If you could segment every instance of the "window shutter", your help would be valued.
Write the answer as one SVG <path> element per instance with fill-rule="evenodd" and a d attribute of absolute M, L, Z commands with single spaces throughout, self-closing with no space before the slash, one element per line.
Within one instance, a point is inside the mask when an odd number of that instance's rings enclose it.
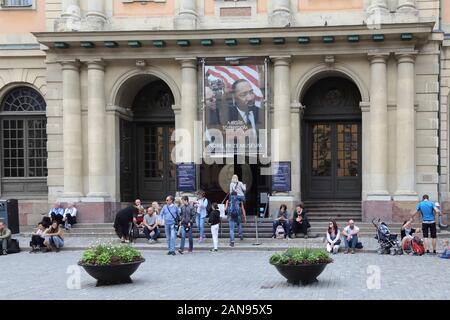
<path fill-rule="evenodd" d="M 3 0 L 2 3 L 3 7 L 31 7 L 33 3 L 31 2 L 34 0 Z"/>

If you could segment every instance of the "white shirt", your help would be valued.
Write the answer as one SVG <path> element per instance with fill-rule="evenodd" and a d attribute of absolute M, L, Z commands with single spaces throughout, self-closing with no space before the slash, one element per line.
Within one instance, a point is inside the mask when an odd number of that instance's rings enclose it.
<path fill-rule="evenodd" d="M 72 217 L 76 217 L 77 213 L 77 209 L 74 207 L 72 208 L 66 208 L 64 212 L 64 216 L 65 218 L 66 214 L 70 214 Z"/>
<path fill-rule="evenodd" d="M 353 229 L 350 229 L 350 226 L 346 226 L 344 229 L 345 232 L 349 235 L 354 235 L 358 233 L 359 232 L 359 228 L 356 226 L 355 225 Z"/>

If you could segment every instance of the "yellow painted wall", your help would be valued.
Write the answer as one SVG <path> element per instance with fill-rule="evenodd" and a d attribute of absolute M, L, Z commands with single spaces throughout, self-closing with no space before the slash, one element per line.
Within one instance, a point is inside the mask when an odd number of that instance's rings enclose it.
<path fill-rule="evenodd" d="M 363 0 L 298 0 L 298 7 L 300 12 L 305 11 L 329 11 L 346 10 L 350 10 L 355 9 L 353 10 L 363 9 Z"/>
<path fill-rule="evenodd" d="M 215 7 L 214 0 L 204 0 L 204 15 L 207 16 L 214 16 L 215 14 Z"/>
<path fill-rule="evenodd" d="M 140 2 L 128 3 L 123 3 L 120 1 L 113 1 L 114 3 L 113 11 L 115 16 L 173 16 L 175 13 L 175 0 L 167 0 L 166 2 L 162 3 L 149 2 L 142 4 Z"/>
<path fill-rule="evenodd" d="M 25 34 L 31 32 L 37 32 L 46 30 L 45 12 L 45 0 L 35 0 L 37 1 L 35 10 L 30 9 L 12 10 L 0 10 L 0 34 Z"/>
<path fill-rule="evenodd" d="M 258 0 L 257 3 L 257 13 L 267 13 L 267 0 Z"/>

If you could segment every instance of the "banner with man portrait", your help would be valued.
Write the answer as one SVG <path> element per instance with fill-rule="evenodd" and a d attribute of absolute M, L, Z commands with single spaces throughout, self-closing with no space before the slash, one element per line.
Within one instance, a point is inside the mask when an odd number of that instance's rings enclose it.
<path fill-rule="evenodd" d="M 266 111 L 265 64 L 258 65 L 204 65 L 204 128 L 205 154 L 211 156 L 227 156 L 237 154 L 260 154 L 266 152 L 266 128 L 267 116 Z"/>

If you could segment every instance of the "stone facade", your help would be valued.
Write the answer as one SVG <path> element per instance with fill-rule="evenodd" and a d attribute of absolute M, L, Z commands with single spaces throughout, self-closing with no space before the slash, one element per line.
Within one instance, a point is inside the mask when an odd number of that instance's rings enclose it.
<path fill-rule="evenodd" d="M 301 140 L 303 107 L 301 99 L 313 81 L 329 75 L 339 76 L 352 80 L 360 90 L 362 118 L 362 183 L 363 219 L 368 220 L 381 214 L 387 221 L 401 221 L 424 192 L 444 203 L 445 210 L 450 211 L 448 160 L 448 97 L 450 90 L 450 53 L 445 31 L 450 31 L 450 3 L 433 0 L 354 0 L 350 1 L 304 0 L 271 1 L 259 0 L 237 1 L 189 0 L 146 1 L 118 1 L 48 0 L 36 2 L 36 12 L 43 20 L 31 29 L 9 34 L 0 34 L 0 100 L 13 86 L 30 85 L 44 96 L 47 103 L 48 192 L 33 196 L 25 193 L 6 194 L 0 189 L 0 197 L 14 197 L 26 200 L 21 224 L 32 224 L 42 211 L 42 201 L 76 201 L 80 207 L 81 221 L 111 221 L 111 212 L 121 205 L 120 180 L 120 143 L 119 120 L 132 116 L 131 104 L 137 88 L 157 77 L 168 85 L 174 97 L 175 126 L 200 141 L 200 135 L 193 122 L 201 119 L 202 94 L 197 59 L 207 57 L 253 56 L 270 58 L 268 89 L 273 113 L 270 128 L 280 130 L 280 144 L 271 145 L 277 161 L 290 161 L 292 168 L 292 192 L 271 194 L 270 209 L 285 203 L 292 205 L 301 200 Z M 193 143 L 191 151 L 176 158 L 178 162 L 192 162 L 199 157 L 199 144 Z M 248 38 L 261 38 L 263 43 L 256 49 L 248 44 Z M 237 39 L 238 46 L 230 47 L 223 42 L 228 38 Z M 213 47 L 201 46 L 200 39 L 213 39 Z M 21 12 L 0 10 L 0 17 L 7 14 L 20 16 Z M 177 46 L 177 40 L 190 40 L 190 47 Z M 158 48 L 151 45 L 158 40 L 165 40 L 165 48 Z M 136 48 L 129 46 L 129 40 L 139 41 L 142 47 Z M 298 44 L 299 35 L 309 39 L 309 44 Z M 118 44 L 118 48 L 105 48 L 106 41 Z M 275 44 L 273 38 L 285 38 L 285 44 Z M 81 42 L 93 43 L 93 48 L 80 47 Z M 349 37 L 359 35 L 358 42 L 351 42 Z M 325 41 L 324 37 L 333 37 L 331 44 Z M 55 47 L 56 43 L 65 44 L 67 48 Z M 29 206 L 35 200 L 39 205 Z"/>

